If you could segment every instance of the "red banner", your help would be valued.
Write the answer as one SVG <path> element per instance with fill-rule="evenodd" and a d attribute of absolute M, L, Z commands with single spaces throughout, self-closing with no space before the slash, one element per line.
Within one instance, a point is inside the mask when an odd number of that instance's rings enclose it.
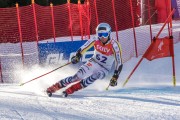
<path fill-rule="evenodd" d="M 151 61 L 151 60 L 159 58 L 168 57 L 172 56 L 174 55 L 173 50 L 173 39 L 168 38 L 170 37 L 166 37 L 164 38 L 158 38 L 152 42 L 150 46 L 146 52 L 143 56 L 145 58 Z"/>

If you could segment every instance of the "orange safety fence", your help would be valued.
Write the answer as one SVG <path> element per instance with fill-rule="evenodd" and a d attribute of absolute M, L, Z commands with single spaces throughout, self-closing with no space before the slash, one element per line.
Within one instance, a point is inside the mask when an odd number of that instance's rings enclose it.
<path fill-rule="evenodd" d="M 53 6 L 41 6 L 34 3 L 32 5 L 26 6 L 15 8 L 0 8 L 0 15 L 3 17 L 0 17 L 0 43 L 5 43 L 9 42 L 11 43 L 15 43 L 19 42 L 20 32 L 22 32 L 22 42 L 39 41 L 57 37 L 70 36 L 73 41 L 73 36 L 82 36 L 78 39 L 83 40 L 87 36 L 91 34 L 95 34 L 95 29 L 98 23 L 105 22 L 109 23 L 112 27 L 113 31 L 117 31 L 129 28 L 133 27 L 132 26 L 131 11 L 134 16 L 134 20 L 135 26 L 139 26 L 138 18 L 136 14 L 137 4 L 136 0 L 132 0 L 132 4 L 133 10 L 129 9 L 131 6 L 129 1 L 125 0 L 103 0 L 99 1 L 93 0 L 88 1 L 90 2 L 85 2 L 85 4 L 76 4 L 68 3 L 63 5 Z M 18 22 L 20 23 L 21 31 L 19 31 L 18 26 Z M 18 11 L 20 16 L 18 20 L 18 18 Z M 109 2 L 111 4 L 105 4 Z M 119 14 L 123 12 L 125 14 Z M 114 25 L 116 20 L 116 26 Z"/>

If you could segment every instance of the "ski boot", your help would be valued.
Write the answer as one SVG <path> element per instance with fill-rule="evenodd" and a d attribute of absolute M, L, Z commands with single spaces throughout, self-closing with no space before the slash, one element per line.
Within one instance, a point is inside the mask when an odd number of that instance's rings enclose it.
<path fill-rule="evenodd" d="M 75 84 L 70 87 L 64 91 L 63 90 L 62 97 L 66 97 L 70 94 L 74 93 L 74 92 L 79 90 L 83 88 L 80 82 L 79 82 Z"/>
<path fill-rule="evenodd" d="M 60 84 L 61 83 L 55 83 L 55 84 L 48 88 L 47 88 L 46 92 L 49 97 L 51 97 L 53 95 L 51 94 L 62 88 Z"/>

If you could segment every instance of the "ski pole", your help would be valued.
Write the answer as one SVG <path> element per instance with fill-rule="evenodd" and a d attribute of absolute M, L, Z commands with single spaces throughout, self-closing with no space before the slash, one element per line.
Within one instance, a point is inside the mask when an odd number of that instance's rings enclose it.
<path fill-rule="evenodd" d="M 46 75 L 51 73 L 57 70 L 70 64 L 72 63 L 70 62 L 67 63 L 55 69 L 44 74 L 37 77 L 26 82 L 20 84 L 20 86 L 24 86 L 23 85 L 35 80 Z"/>
<path fill-rule="evenodd" d="M 106 88 L 106 90 L 108 90 L 110 85 L 109 84 Z"/>

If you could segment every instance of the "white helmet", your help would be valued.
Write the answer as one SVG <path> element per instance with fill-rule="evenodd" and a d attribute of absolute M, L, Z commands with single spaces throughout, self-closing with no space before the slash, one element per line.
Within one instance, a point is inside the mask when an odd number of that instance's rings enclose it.
<path fill-rule="evenodd" d="M 103 37 L 108 37 L 109 36 L 111 32 L 111 28 L 109 24 L 105 23 L 101 23 L 97 26 L 96 31 L 96 33 L 98 36 L 99 37 L 102 37 L 102 34 L 100 34 L 100 36 L 99 35 L 99 33 L 104 33 L 108 33 L 108 36 L 104 36 L 103 34 Z"/>

